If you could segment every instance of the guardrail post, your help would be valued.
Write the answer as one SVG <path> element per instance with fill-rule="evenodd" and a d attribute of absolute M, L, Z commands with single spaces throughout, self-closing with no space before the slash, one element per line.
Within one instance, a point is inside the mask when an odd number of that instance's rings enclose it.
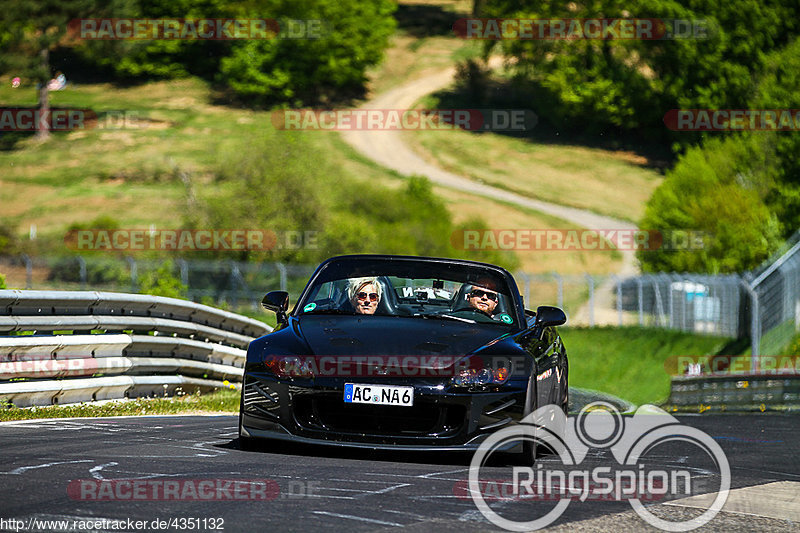
<path fill-rule="evenodd" d="M 84 290 L 86 289 L 88 275 L 87 274 L 87 268 L 85 260 L 82 256 L 77 256 L 77 260 L 79 264 L 80 279 L 81 289 Z"/>
<path fill-rule="evenodd" d="M 286 266 L 282 263 L 278 262 L 279 263 L 275 263 L 277 270 L 278 268 L 280 279 L 280 290 L 284 291 L 288 291 L 287 272 Z"/>

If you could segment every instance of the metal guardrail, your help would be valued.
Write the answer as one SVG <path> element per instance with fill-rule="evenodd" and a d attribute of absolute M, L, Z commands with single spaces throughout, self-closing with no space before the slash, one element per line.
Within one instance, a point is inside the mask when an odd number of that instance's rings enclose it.
<path fill-rule="evenodd" d="M 800 411 L 800 375 L 794 374 L 733 374 L 721 376 L 708 375 L 698 376 L 676 376 L 672 378 L 670 398 L 666 404 L 674 411 L 706 412 L 767 411 Z"/>
<path fill-rule="evenodd" d="M 180 390 L 189 393 L 198 390 L 206 391 L 226 386 L 223 381 L 240 382 L 246 354 L 245 349 L 252 339 L 272 331 L 269 326 L 253 319 L 200 304 L 171 298 L 142 295 L 89 291 L 42 291 L 0 290 L 0 400 L 22 407 L 128 397 L 173 395 Z"/>

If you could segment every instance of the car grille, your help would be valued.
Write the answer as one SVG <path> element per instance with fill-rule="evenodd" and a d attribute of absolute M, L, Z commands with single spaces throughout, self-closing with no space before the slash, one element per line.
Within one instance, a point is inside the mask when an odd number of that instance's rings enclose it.
<path fill-rule="evenodd" d="M 271 390 L 265 383 L 255 382 L 250 382 L 245 385 L 244 392 L 244 406 L 245 410 L 253 410 L 277 419 L 279 406 L 279 397 L 277 392 Z"/>
<path fill-rule="evenodd" d="M 466 408 L 456 405 L 444 405 L 421 402 L 409 407 L 344 404 L 341 394 L 331 395 L 326 394 L 306 397 L 294 397 L 294 413 L 298 424 L 309 429 L 322 429 L 342 433 L 379 435 L 386 436 L 441 436 L 458 432 L 464 422 Z"/>

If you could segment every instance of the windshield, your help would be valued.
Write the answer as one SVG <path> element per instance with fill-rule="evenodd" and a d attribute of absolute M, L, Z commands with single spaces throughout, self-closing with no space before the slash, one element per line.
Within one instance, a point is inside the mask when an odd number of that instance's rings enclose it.
<path fill-rule="evenodd" d="M 386 263 L 354 262 L 349 269 L 340 265 L 331 265 L 317 274 L 305 292 L 295 311 L 298 316 L 321 314 L 412 317 L 514 326 L 519 322 L 508 282 L 495 272 L 482 269 L 473 269 L 460 265 L 415 265 Z"/>

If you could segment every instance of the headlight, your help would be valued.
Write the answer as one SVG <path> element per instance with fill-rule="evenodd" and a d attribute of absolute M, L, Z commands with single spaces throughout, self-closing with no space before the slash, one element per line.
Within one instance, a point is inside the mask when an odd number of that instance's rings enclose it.
<path fill-rule="evenodd" d="M 497 385 L 505 383 L 508 379 L 510 375 L 510 368 L 507 366 L 500 366 L 493 368 L 489 365 L 485 365 L 483 361 L 477 358 L 470 359 L 470 367 L 461 369 L 451 380 L 451 385 L 458 387 L 462 387 L 476 389 L 480 389 L 490 385 Z"/>
<path fill-rule="evenodd" d="M 314 378 L 314 364 L 308 359 L 304 359 L 297 356 L 277 356 L 269 358 L 265 361 L 265 366 L 274 374 L 279 377 L 293 377 Z"/>

